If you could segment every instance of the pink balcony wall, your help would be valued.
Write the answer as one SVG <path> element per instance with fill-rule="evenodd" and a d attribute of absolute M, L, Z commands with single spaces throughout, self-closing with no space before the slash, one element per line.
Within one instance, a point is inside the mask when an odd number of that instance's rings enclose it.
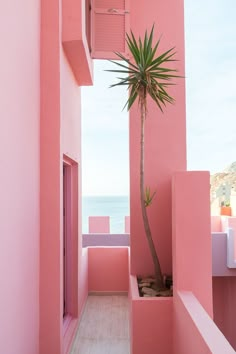
<path fill-rule="evenodd" d="M 175 340 L 173 349 L 173 353 L 180 354 L 201 354 L 199 353 L 210 354 L 212 353 L 217 354 L 232 354 L 236 352 L 233 349 L 207 313 L 191 292 L 181 291 L 177 291 L 175 298 L 175 302 L 174 317 L 176 322 L 174 322 L 175 328 Z"/>
<path fill-rule="evenodd" d="M 155 244 L 159 253 L 163 271 L 167 273 L 172 273 L 171 234 L 171 177 L 174 171 L 181 170 L 186 170 L 186 137 L 185 114 L 185 81 L 180 79 L 170 92 L 174 96 L 176 103 L 167 107 L 163 115 L 152 101 L 148 99 L 148 115 L 146 123 L 145 139 L 146 143 L 145 160 L 145 184 L 157 192 L 151 208 L 148 211 Z M 135 35 L 143 34 L 147 28 L 149 31 L 155 22 L 155 41 L 161 36 L 160 52 L 176 46 L 178 62 L 174 64 L 179 70 L 181 75 L 184 75 L 184 12 L 182 0 L 172 2 L 168 1 L 160 2 L 153 0 L 147 2 L 143 0 L 139 1 L 131 0 L 130 9 L 130 24 Z M 139 191 L 139 184 L 140 118 L 138 105 L 134 105 L 130 113 L 130 207 L 131 259 L 131 274 L 148 274 L 153 273 L 153 266 L 145 237 L 141 214 Z"/>
<path fill-rule="evenodd" d="M 1 215 L 0 232 L 1 236 L 0 259 L 0 277 L 1 281 L 0 304 L 1 319 L 0 324 L 0 352 L 6 354 L 24 354 L 29 353 L 38 354 L 39 308 L 39 213 L 39 131 L 40 109 L 39 81 L 40 65 L 40 50 L 39 43 L 40 29 L 39 0 L 28 1 L 2 1 L 0 5 L 0 32 L 1 46 L 0 69 L 0 95 L 1 137 L 0 141 L 1 153 L 1 181 L 0 186 L 1 202 L 0 211 Z"/>
<path fill-rule="evenodd" d="M 216 324 L 230 343 L 236 352 L 235 322 L 236 314 L 236 277 L 213 277 L 213 294 L 214 316 L 214 320 Z"/>
<path fill-rule="evenodd" d="M 110 217 L 108 216 L 89 216 L 89 233 L 110 233 Z"/>
<path fill-rule="evenodd" d="M 129 262 L 129 251 L 128 247 L 88 247 L 88 288 L 89 292 L 128 292 Z"/>
<path fill-rule="evenodd" d="M 227 239 L 226 234 L 222 233 L 223 234 L 214 235 L 212 236 L 216 238 L 215 243 L 213 250 L 215 258 L 214 260 L 218 267 L 217 270 L 218 270 L 217 274 L 212 275 L 222 275 L 220 276 L 213 276 L 213 289 L 214 321 L 230 343 L 236 351 L 236 343 L 234 327 L 235 320 L 236 314 L 236 279 L 235 277 L 236 273 L 236 269 L 228 268 L 227 265 Z M 234 217 L 221 216 L 222 231 L 227 231 L 227 228 L 233 228 L 235 234 L 236 230 L 236 218 Z"/>

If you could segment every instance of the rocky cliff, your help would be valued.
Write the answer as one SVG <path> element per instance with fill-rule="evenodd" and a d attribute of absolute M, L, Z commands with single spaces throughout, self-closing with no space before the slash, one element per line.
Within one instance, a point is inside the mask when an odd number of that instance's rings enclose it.
<path fill-rule="evenodd" d="M 236 162 L 233 162 L 233 163 L 221 172 L 215 174 L 211 176 L 210 180 L 211 186 L 211 202 L 213 202 L 217 197 L 220 200 L 228 202 L 231 194 L 236 192 Z"/>

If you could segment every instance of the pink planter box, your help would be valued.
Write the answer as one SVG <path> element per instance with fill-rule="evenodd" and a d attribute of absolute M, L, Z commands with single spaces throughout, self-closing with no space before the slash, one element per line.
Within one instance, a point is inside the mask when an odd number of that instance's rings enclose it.
<path fill-rule="evenodd" d="M 171 297 L 162 298 L 154 297 L 147 298 L 139 297 L 138 288 L 136 277 L 131 275 L 130 278 L 130 289 L 129 294 L 131 303 L 130 312 L 130 326 L 131 348 L 131 354 L 157 353 L 166 354 L 172 354 L 173 332 L 173 298 Z"/>

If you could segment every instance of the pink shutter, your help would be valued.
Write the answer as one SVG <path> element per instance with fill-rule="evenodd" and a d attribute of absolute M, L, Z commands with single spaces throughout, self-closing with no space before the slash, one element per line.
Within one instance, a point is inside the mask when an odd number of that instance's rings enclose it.
<path fill-rule="evenodd" d="M 91 37 L 92 47 L 92 58 L 97 59 L 118 59 L 114 52 L 119 52 L 127 56 L 127 53 L 125 39 L 125 33 L 129 31 L 129 13 L 128 4 L 129 0 L 92 0 L 91 5 L 92 6 L 91 13 L 91 31 L 92 39 Z"/>

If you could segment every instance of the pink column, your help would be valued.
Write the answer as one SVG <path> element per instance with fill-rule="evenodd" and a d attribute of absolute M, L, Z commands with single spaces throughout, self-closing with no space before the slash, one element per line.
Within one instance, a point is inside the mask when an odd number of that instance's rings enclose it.
<path fill-rule="evenodd" d="M 212 258 L 211 254 L 212 250 L 211 242 L 210 197 L 210 191 L 209 172 L 178 172 L 174 174 L 172 182 L 172 210 L 173 256 L 174 308 L 174 352 L 178 354 L 181 353 L 198 353 L 199 347 L 205 353 L 210 353 L 203 341 L 202 337 L 203 333 L 199 335 L 198 331 L 187 313 L 180 298 L 180 294 L 189 292 L 190 302 L 190 313 L 194 318 L 194 312 L 198 313 L 196 306 L 200 309 L 201 305 L 205 310 L 200 317 L 207 316 L 206 311 L 211 318 L 213 315 L 212 292 Z M 201 322 L 199 322 L 199 328 L 201 328 Z M 196 299 L 192 303 L 192 299 Z"/>
<path fill-rule="evenodd" d="M 61 249 L 62 239 L 62 225 L 61 221 L 62 209 L 61 187 L 62 165 L 60 157 L 60 81 L 59 34 L 60 30 L 59 21 L 59 4 L 58 0 L 42 0 L 41 3 L 41 106 L 40 133 L 40 328 L 39 332 L 40 348 L 39 352 L 44 354 L 61 353 L 62 351 L 62 290 L 61 276 L 62 272 L 62 253 Z"/>
<path fill-rule="evenodd" d="M 211 317 L 212 315 L 212 255 L 210 220 L 210 207 L 209 192 L 210 194 L 209 172 L 178 172 L 173 175 L 172 192 L 172 210 L 173 250 L 173 264 L 174 286 L 174 291 L 183 290 L 187 290 L 192 292 Z"/>
<path fill-rule="evenodd" d="M 156 194 L 153 204 L 149 209 L 150 222 L 154 240 L 161 264 L 164 272 L 172 273 L 171 236 L 171 176 L 175 170 L 186 170 L 186 138 L 185 115 L 185 83 L 184 79 L 179 79 L 177 86 L 173 87 L 170 92 L 174 97 L 176 101 L 175 105 L 168 106 L 163 115 L 152 101 L 148 101 L 148 116 L 146 122 L 146 128 L 145 139 L 146 143 L 145 162 L 145 182 Z M 178 62 L 174 64 L 179 70 L 181 75 L 184 75 L 184 16 L 183 1 L 160 1 L 152 0 L 148 1 L 142 0 L 138 1 L 138 6 L 136 0 L 131 0 L 130 22 L 131 28 L 135 35 L 144 35 L 146 29 L 150 30 L 155 22 L 155 40 L 162 36 L 160 47 L 162 52 L 176 46 Z M 139 184 L 140 126 L 140 115 L 136 104 L 130 112 L 130 185 L 131 221 L 130 225 L 131 237 L 131 274 L 148 274 L 153 273 L 153 266 L 144 233 L 140 207 Z"/>

